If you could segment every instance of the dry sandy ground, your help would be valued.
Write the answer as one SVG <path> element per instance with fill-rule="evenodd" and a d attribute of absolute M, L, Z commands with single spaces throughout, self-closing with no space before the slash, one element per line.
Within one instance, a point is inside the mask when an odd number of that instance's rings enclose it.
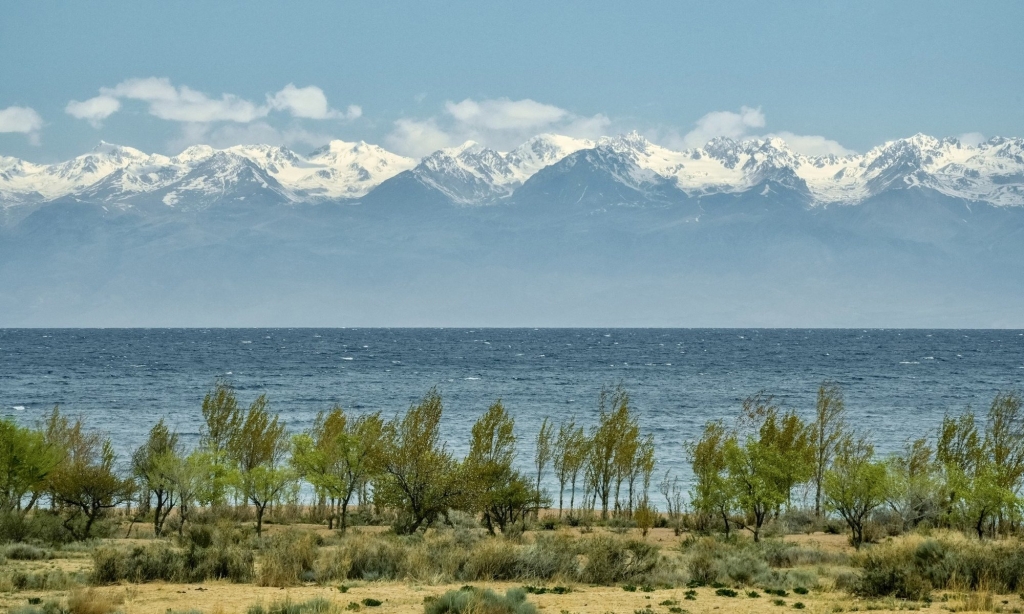
<path fill-rule="evenodd" d="M 110 597 L 125 614 L 165 614 L 169 611 L 185 611 L 197 609 L 205 613 L 243 614 L 249 606 L 259 602 L 266 605 L 287 599 L 298 602 L 321 596 L 342 606 L 368 598 L 379 599 L 384 604 L 375 608 L 361 607 L 362 614 L 422 614 L 424 597 L 440 595 L 447 590 L 459 589 L 459 585 L 421 585 L 398 583 L 367 583 L 350 588 L 344 595 L 335 587 L 310 586 L 282 589 L 214 582 L 201 585 L 176 585 L 159 583 L 94 589 L 96 597 Z M 684 600 L 685 589 L 658 590 L 650 593 L 628 592 L 619 587 L 597 587 L 577 586 L 571 593 L 563 595 L 530 595 L 529 599 L 544 614 L 631 614 L 649 609 L 656 614 L 669 614 L 669 605 L 660 605 L 667 601 L 677 601 L 679 607 L 692 614 L 713 613 L 781 613 L 794 610 L 795 603 L 804 603 L 804 612 L 819 614 L 846 611 L 870 611 L 887 612 L 907 610 L 910 605 L 896 600 L 857 601 L 841 594 L 813 592 L 807 595 L 791 595 L 785 599 L 785 605 L 775 605 L 771 596 L 729 598 L 716 596 L 711 588 L 698 588 L 696 600 Z M 938 602 L 918 610 L 924 612 L 962 611 L 959 602 Z M 29 591 L 3 597 L 3 605 L 8 608 L 27 603 L 27 597 L 37 596 Z M 992 604 L 1008 611 L 1022 605 L 1019 596 L 996 597 Z M 501 591 L 519 584 L 497 583 L 480 583 L 476 585 Z"/>

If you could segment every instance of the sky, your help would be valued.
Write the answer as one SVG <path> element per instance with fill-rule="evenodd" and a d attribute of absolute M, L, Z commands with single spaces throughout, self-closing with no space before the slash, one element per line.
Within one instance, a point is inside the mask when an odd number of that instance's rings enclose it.
<path fill-rule="evenodd" d="M 253 142 L 285 145 L 303 154 L 335 138 L 373 142 L 413 157 L 470 139 L 504 150 L 541 131 L 590 137 L 636 130 L 663 145 L 678 148 L 696 146 L 717 135 L 738 138 L 779 135 L 796 149 L 813 154 L 864 151 L 885 141 L 918 133 L 975 140 L 995 136 L 1024 136 L 1024 2 L 707 2 L 413 2 L 35 2 L 7 3 L 0 12 L 0 154 L 49 163 L 84 153 L 102 140 L 171 155 L 196 142 L 222 147 Z"/>

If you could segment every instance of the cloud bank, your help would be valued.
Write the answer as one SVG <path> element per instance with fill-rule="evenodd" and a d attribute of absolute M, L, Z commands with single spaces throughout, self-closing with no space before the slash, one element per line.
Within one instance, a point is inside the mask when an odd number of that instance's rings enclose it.
<path fill-rule="evenodd" d="M 723 137 L 738 141 L 760 138 L 779 138 L 785 141 L 793 151 L 807 156 L 850 155 L 856 152 L 843 146 L 836 141 L 817 135 L 802 135 L 786 131 L 771 132 L 763 134 L 758 131 L 767 125 L 766 115 L 758 108 L 743 106 L 737 111 L 715 111 L 707 113 L 695 122 L 692 129 L 683 135 L 671 130 L 664 134 L 655 134 L 652 138 L 661 142 L 669 147 L 677 149 L 690 149 L 703 147 L 707 142 L 715 138 Z"/>
<path fill-rule="evenodd" d="M 458 102 L 446 101 L 443 113 L 423 119 L 401 118 L 394 122 L 393 129 L 385 138 L 386 144 L 399 153 L 411 156 L 420 157 L 442 148 L 458 145 L 469 139 L 500 150 L 511 149 L 540 132 L 556 132 L 576 137 L 595 138 L 603 135 L 612 122 L 605 115 L 581 116 L 556 106 L 528 99 L 514 100 L 506 98 L 476 100 L 468 98 Z"/>

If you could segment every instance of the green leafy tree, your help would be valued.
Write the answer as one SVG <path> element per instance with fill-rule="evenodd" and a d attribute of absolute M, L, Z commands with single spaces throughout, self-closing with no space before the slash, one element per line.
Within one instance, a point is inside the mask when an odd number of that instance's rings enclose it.
<path fill-rule="evenodd" d="M 927 440 L 922 437 L 909 443 L 901 453 L 890 456 L 886 461 L 887 471 L 886 503 L 890 510 L 900 517 L 904 531 L 914 528 L 922 522 L 937 515 L 939 491 L 939 481 L 937 477 L 933 460 L 934 453 Z"/>
<path fill-rule="evenodd" d="M 813 455 L 813 479 L 815 490 L 815 515 L 820 518 L 822 512 L 824 475 L 829 468 L 846 431 L 846 415 L 844 398 L 840 386 L 832 382 L 824 382 L 818 388 L 815 412 L 815 418 L 810 427 L 810 443 Z"/>
<path fill-rule="evenodd" d="M 218 382 L 214 389 L 204 396 L 201 409 L 204 421 L 200 436 L 200 447 L 207 455 L 209 473 L 199 494 L 200 500 L 215 507 L 227 503 L 227 492 L 232 479 L 229 455 L 230 442 L 235 438 L 243 420 L 243 415 L 233 388 L 226 383 Z"/>
<path fill-rule="evenodd" d="M 602 389 L 599 399 L 599 410 L 598 423 L 592 431 L 586 468 L 589 485 L 593 496 L 601 501 L 602 518 L 607 518 L 610 502 L 617 498 L 618 487 L 625 475 L 622 470 L 626 466 L 627 450 L 630 463 L 635 458 L 631 434 L 638 431 L 631 409 L 629 394 L 621 387 L 612 390 Z"/>
<path fill-rule="evenodd" d="M 972 528 L 980 539 L 1005 509 L 1012 508 L 1016 499 L 1015 492 L 1007 477 L 1006 466 L 1000 466 L 995 459 L 995 444 L 999 437 L 995 435 L 992 420 L 985 432 L 979 431 L 974 412 L 969 409 L 959 417 L 946 416 L 940 428 L 936 449 L 936 457 L 943 469 L 947 515 L 950 520 Z"/>
<path fill-rule="evenodd" d="M 463 472 L 470 487 L 470 507 L 481 514 L 485 525 L 491 534 L 495 534 L 495 526 L 504 533 L 510 525 L 524 520 L 531 507 L 537 502 L 538 496 L 528 479 L 513 467 L 517 440 L 514 430 L 514 420 L 509 416 L 501 402 L 497 400 L 473 426 L 470 450 L 463 466 Z"/>
<path fill-rule="evenodd" d="M 177 433 L 171 431 L 161 419 L 150 431 L 148 438 L 133 454 L 131 464 L 132 472 L 138 483 L 147 502 L 151 502 L 154 516 L 154 533 L 158 538 L 162 535 L 163 525 L 177 503 L 177 493 L 174 482 L 168 472 L 173 464 L 172 459 L 180 454 Z"/>
<path fill-rule="evenodd" d="M 440 439 L 440 424 L 443 408 L 440 394 L 434 388 L 418 404 L 411 407 L 403 417 L 385 423 L 375 465 L 380 470 L 374 484 L 374 498 L 379 505 L 400 511 L 394 529 L 399 533 L 413 534 L 422 527 L 430 525 L 460 501 L 468 489 L 461 479 L 459 465 Z"/>
<path fill-rule="evenodd" d="M 72 423 L 55 408 L 46 423 L 45 436 L 48 445 L 62 453 L 58 464 L 49 477 L 51 493 L 57 506 L 64 514 L 66 527 L 77 539 L 85 539 L 91 536 L 94 525 L 104 512 L 125 502 L 132 484 L 118 475 L 115 467 L 116 456 L 109 439 L 96 432 L 87 432 L 80 418 Z"/>
<path fill-rule="evenodd" d="M 545 470 L 552 459 L 555 440 L 554 437 L 554 427 L 547 416 L 545 417 L 537 433 L 535 449 L 534 462 L 536 470 L 536 482 L 535 491 L 537 495 L 537 499 L 535 503 L 535 514 L 539 514 L 539 510 L 541 505 L 541 496 L 542 492 L 541 487 L 543 475 Z"/>
<path fill-rule="evenodd" d="M 260 395 L 250 406 L 239 427 L 227 443 L 228 456 L 234 464 L 234 478 L 236 487 L 243 499 L 255 507 L 257 536 L 261 536 L 264 515 L 269 504 L 278 499 L 293 481 L 294 475 L 282 462 L 288 450 L 288 442 L 284 425 L 276 414 L 271 415 L 266 395 Z"/>
<path fill-rule="evenodd" d="M 570 485 L 570 510 L 574 510 L 576 487 L 580 472 L 586 462 L 589 446 L 589 441 L 583 427 L 576 427 L 575 418 L 571 418 L 561 424 L 555 442 L 553 464 L 556 476 L 559 483 L 559 517 L 563 509 L 563 498 L 566 485 Z"/>
<path fill-rule="evenodd" d="M 836 449 L 834 460 L 831 467 L 826 473 L 823 480 L 824 494 L 828 507 L 834 510 L 844 519 L 851 531 L 851 543 L 858 550 L 864 541 L 864 526 L 870 514 L 886 501 L 887 469 L 885 462 L 875 461 L 873 457 L 873 447 L 863 439 L 855 439 L 848 434 Z"/>
<path fill-rule="evenodd" d="M 738 508 L 744 511 L 748 528 L 753 534 L 755 541 L 759 541 L 762 527 L 771 514 L 790 501 L 792 486 L 811 477 L 811 461 L 805 428 L 797 416 L 791 412 L 783 413 L 770 395 L 759 393 L 744 400 L 741 422 L 746 431 L 746 436 L 729 438 L 726 442 L 725 451 L 727 470 Z"/>
<path fill-rule="evenodd" d="M 685 449 L 694 477 L 690 498 L 700 525 L 706 526 L 710 518 L 721 518 L 726 536 L 730 534 L 730 515 L 735 506 L 735 490 L 728 472 L 729 468 L 726 450 L 735 445 L 735 435 L 729 432 L 721 420 L 715 420 L 706 423 L 699 439 L 685 444 Z M 664 488 L 669 492 L 670 485 Z"/>
<path fill-rule="evenodd" d="M 159 470 L 166 476 L 178 497 L 179 521 L 177 527 L 179 536 L 183 535 L 185 523 L 191 521 L 194 510 L 204 498 L 204 491 L 208 486 L 208 479 L 211 474 L 211 456 L 208 452 L 201 450 L 195 450 L 186 456 L 179 454 L 165 456 L 159 462 Z"/>
<path fill-rule="evenodd" d="M 23 516 L 29 513 L 34 507 L 46 490 L 50 474 L 58 465 L 59 455 L 46 441 L 41 431 L 20 426 L 11 418 L 0 419 L 0 511 L 7 514 L 17 513 Z"/>
<path fill-rule="evenodd" d="M 329 528 L 333 528 L 333 522 L 337 514 L 341 532 L 346 531 L 348 524 L 348 511 L 351 500 L 369 476 L 383 426 L 378 413 L 349 420 L 342 409 L 336 406 L 329 413 L 319 412 L 311 429 L 293 438 L 292 460 L 300 475 L 316 489 L 327 497 L 331 510 L 328 518 Z"/>

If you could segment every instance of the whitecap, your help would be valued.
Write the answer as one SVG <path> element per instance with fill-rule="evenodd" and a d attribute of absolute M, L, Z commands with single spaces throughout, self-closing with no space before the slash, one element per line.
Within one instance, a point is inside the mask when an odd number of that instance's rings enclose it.
<path fill-rule="evenodd" d="M 476 381 L 474 380 L 479 380 L 482 378 L 476 377 L 466 377 L 465 380 Z"/>
<path fill-rule="evenodd" d="M 253 342 L 249 340 L 244 340 L 240 342 L 243 344 L 250 344 Z"/>
<path fill-rule="evenodd" d="M 352 357 L 342 357 L 341 360 L 347 361 L 351 361 L 355 359 Z"/>
<path fill-rule="evenodd" d="M 11 407 L 16 411 L 23 411 L 25 410 L 25 406 L 21 405 L 16 405 Z"/>
<path fill-rule="evenodd" d="M 900 361 L 899 364 L 908 365 L 914 365 L 921 364 L 917 361 Z"/>

